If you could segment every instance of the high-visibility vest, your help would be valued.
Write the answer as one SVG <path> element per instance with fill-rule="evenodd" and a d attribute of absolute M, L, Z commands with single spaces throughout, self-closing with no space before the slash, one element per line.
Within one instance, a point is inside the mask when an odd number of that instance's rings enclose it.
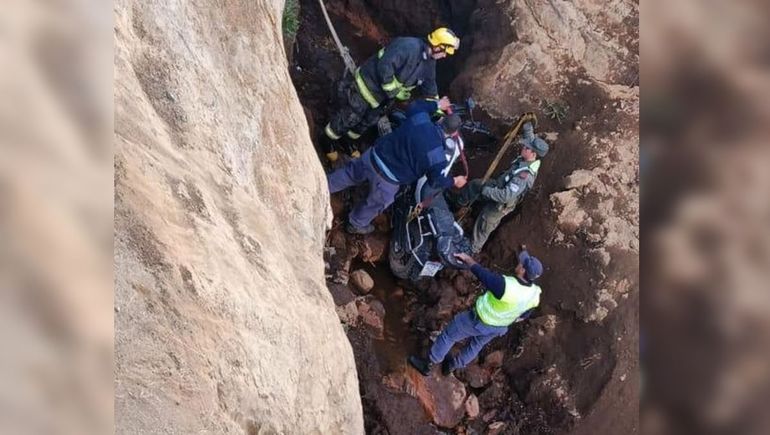
<path fill-rule="evenodd" d="M 541 288 L 534 284 L 527 286 L 521 284 L 514 277 L 504 276 L 505 282 L 505 290 L 502 299 L 497 299 L 491 291 L 487 291 L 475 301 L 475 310 L 481 321 L 485 324 L 492 326 L 507 326 L 513 323 L 523 314 L 527 311 L 538 306 L 540 300 Z"/>

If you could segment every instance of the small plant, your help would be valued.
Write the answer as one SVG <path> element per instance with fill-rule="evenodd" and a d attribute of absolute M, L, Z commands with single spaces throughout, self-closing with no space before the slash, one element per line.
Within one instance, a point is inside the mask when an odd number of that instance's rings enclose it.
<path fill-rule="evenodd" d="M 548 118 L 555 120 L 560 124 L 567 116 L 569 110 L 569 106 L 565 103 L 560 101 L 554 101 L 550 102 L 542 99 L 541 105 L 544 113 Z"/>
<path fill-rule="evenodd" d="M 298 31 L 300 22 L 299 13 L 299 0 L 286 0 L 283 13 L 282 24 L 283 33 L 286 39 L 293 41 Z"/>

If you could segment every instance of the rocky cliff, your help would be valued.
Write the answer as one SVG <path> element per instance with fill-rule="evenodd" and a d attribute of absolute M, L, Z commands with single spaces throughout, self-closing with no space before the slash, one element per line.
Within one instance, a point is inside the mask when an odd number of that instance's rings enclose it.
<path fill-rule="evenodd" d="M 332 216 L 323 172 L 310 143 L 307 122 L 289 77 L 281 33 L 282 0 L 217 2 L 143 1 L 117 0 L 115 7 L 115 422 L 119 433 L 363 433 L 363 420 L 353 355 L 324 282 L 322 255 L 324 232 Z"/>

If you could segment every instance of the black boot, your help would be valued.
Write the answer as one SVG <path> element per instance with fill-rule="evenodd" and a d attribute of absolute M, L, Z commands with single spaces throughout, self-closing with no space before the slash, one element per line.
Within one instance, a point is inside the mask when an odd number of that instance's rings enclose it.
<path fill-rule="evenodd" d="M 346 226 L 346 230 L 349 234 L 360 235 L 364 235 L 372 233 L 375 229 L 373 225 L 369 224 L 364 227 L 357 227 L 349 223 Z"/>
<path fill-rule="evenodd" d="M 342 142 L 342 147 L 345 151 L 345 153 L 353 158 L 358 158 L 361 154 L 360 149 L 358 143 L 358 139 L 352 139 L 346 135 L 339 141 Z"/>
<path fill-rule="evenodd" d="M 449 357 L 446 357 L 442 363 L 441 367 L 442 375 L 447 376 L 451 375 L 454 369 L 452 366 L 453 364 L 453 358 L 448 356 Z"/>
<path fill-rule="evenodd" d="M 418 356 L 413 355 L 408 358 L 408 363 L 424 376 L 429 376 L 433 365 L 429 360 Z"/>

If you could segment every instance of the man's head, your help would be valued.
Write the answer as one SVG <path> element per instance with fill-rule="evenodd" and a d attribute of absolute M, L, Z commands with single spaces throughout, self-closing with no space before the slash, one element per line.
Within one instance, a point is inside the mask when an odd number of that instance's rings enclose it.
<path fill-rule="evenodd" d="M 530 256 L 526 250 L 523 250 L 519 255 L 519 262 L 514 271 L 517 276 L 530 282 L 534 282 L 543 272 L 543 265 L 536 257 Z"/>
<path fill-rule="evenodd" d="M 454 54 L 455 50 L 459 49 L 460 44 L 460 40 L 453 31 L 445 27 L 440 27 L 430 33 L 427 37 L 430 47 L 430 54 L 433 59 L 440 59 Z"/>
<path fill-rule="evenodd" d="M 542 158 L 548 153 L 549 149 L 548 143 L 539 137 L 535 137 L 534 139 L 530 140 L 523 139 L 519 142 L 522 146 L 520 154 L 523 159 L 527 161 L 533 161 L 538 158 Z"/>
<path fill-rule="evenodd" d="M 450 114 L 443 117 L 438 123 L 441 127 L 445 137 L 450 137 L 455 135 L 459 130 L 461 126 L 462 121 L 459 115 L 455 114 Z"/>

